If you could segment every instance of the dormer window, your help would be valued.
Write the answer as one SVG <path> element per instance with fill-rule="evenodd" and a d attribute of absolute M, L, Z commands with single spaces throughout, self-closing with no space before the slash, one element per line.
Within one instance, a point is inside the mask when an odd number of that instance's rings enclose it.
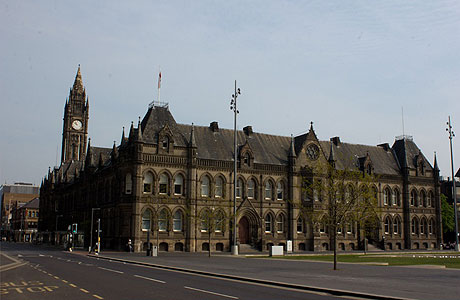
<path fill-rule="evenodd" d="M 249 167 L 250 165 L 250 157 L 249 153 L 246 153 L 244 156 L 244 160 L 243 160 L 245 165 Z"/>
<path fill-rule="evenodd" d="M 169 147 L 169 138 L 166 136 L 165 136 L 162 141 L 162 149 L 166 150 L 167 151 Z"/>

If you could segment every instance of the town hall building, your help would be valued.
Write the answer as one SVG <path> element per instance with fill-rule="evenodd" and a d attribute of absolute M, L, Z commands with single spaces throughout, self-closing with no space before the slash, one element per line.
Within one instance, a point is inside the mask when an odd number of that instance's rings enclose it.
<path fill-rule="evenodd" d="M 123 133 L 119 143 L 107 148 L 91 146 L 95 141 L 88 139 L 89 105 L 79 69 L 64 110 L 61 165 L 49 170 L 41 185 L 39 230 L 44 240 L 55 241 L 58 232 L 65 232 L 70 224 L 78 224 L 78 234 L 83 246 L 95 245 L 95 235 L 90 242 L 91 230 L 100 218 L 102 249 L 125 249 L 129 239 L 133 243 L 135 251 L 143 251 L 150 245 L 158 245 L 160 251 L 229 251 L 235 241 L 241 250 L 250 249 L 265 250 L 274 245 L 285 245 L 292 240 L 293 251 L 320 251 L 333 249 L 330 232 L 304 214 L 300 204 L 307 203 L 315 210 L 322 197 L 308 197 L 304 191 L 305 170 L 313 170 L 318 163 L 332 164 L 338 169 L 352 168 L 376 177 L 376 182 L 369 186 L 375 192 L 378 208 L 371 230 L 365 230 L 355 223 L 345 224 L 337 232 L 337 250 L 351 250 L 362 249 L 366 243 L 385 250 L 408 249 L 438 249 L 442 239 L 440 200 L 439 171 L 435 158 L 433 167 L 410 136 L 403 136 L 396 139 L 392 146 L 385 144 L 375 146 L 346 143 L 335 137 L 325 141 L 318 139 L 312 122 L 307 133 L 295 137 L 280 136 L 257 132 L 250 125 L 237 132 L 238 146 L 236 197 L 236 236 L 234 232 L 233 198 L 234 130 L 221 128 L 215 120 L 207 126 L 177 123 L 167 104 L 151 104 L 142 120 Z"/>

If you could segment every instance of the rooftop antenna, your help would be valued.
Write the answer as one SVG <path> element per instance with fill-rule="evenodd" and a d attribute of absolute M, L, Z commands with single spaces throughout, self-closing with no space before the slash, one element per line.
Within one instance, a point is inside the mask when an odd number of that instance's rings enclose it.
<path fill-rule="evenodd" d="M 160 105 L 160 96 L 161 80 L 161 66 L 159 66 L 159 70 L 158 85 L 158 105 Z"/>

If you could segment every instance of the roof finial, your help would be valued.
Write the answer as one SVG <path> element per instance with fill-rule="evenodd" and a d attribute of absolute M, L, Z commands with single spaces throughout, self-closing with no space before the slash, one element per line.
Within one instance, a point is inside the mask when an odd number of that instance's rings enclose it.
<path fill-rule="evenodd" d="M 315 122 L 311 121 L 310 124 L 310 131 L 314 131 L 313 127 L 313 123 Z"/>

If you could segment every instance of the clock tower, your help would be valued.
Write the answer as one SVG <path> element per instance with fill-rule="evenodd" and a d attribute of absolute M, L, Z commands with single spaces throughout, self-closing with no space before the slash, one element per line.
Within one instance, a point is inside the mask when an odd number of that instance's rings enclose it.
<path fill-rule="evenodd" d="M 89 114 L 89 101 L 86 96 L 86 92 L 83 85 L 81 74 L 79 65 L 73 86 L 70 90 L 69 98 L 66 101 L 64 111 L 62 144 L 61 163 L 64 163 L 72 161 L 84 161 L 87 147 L 88 124 Z"/>

